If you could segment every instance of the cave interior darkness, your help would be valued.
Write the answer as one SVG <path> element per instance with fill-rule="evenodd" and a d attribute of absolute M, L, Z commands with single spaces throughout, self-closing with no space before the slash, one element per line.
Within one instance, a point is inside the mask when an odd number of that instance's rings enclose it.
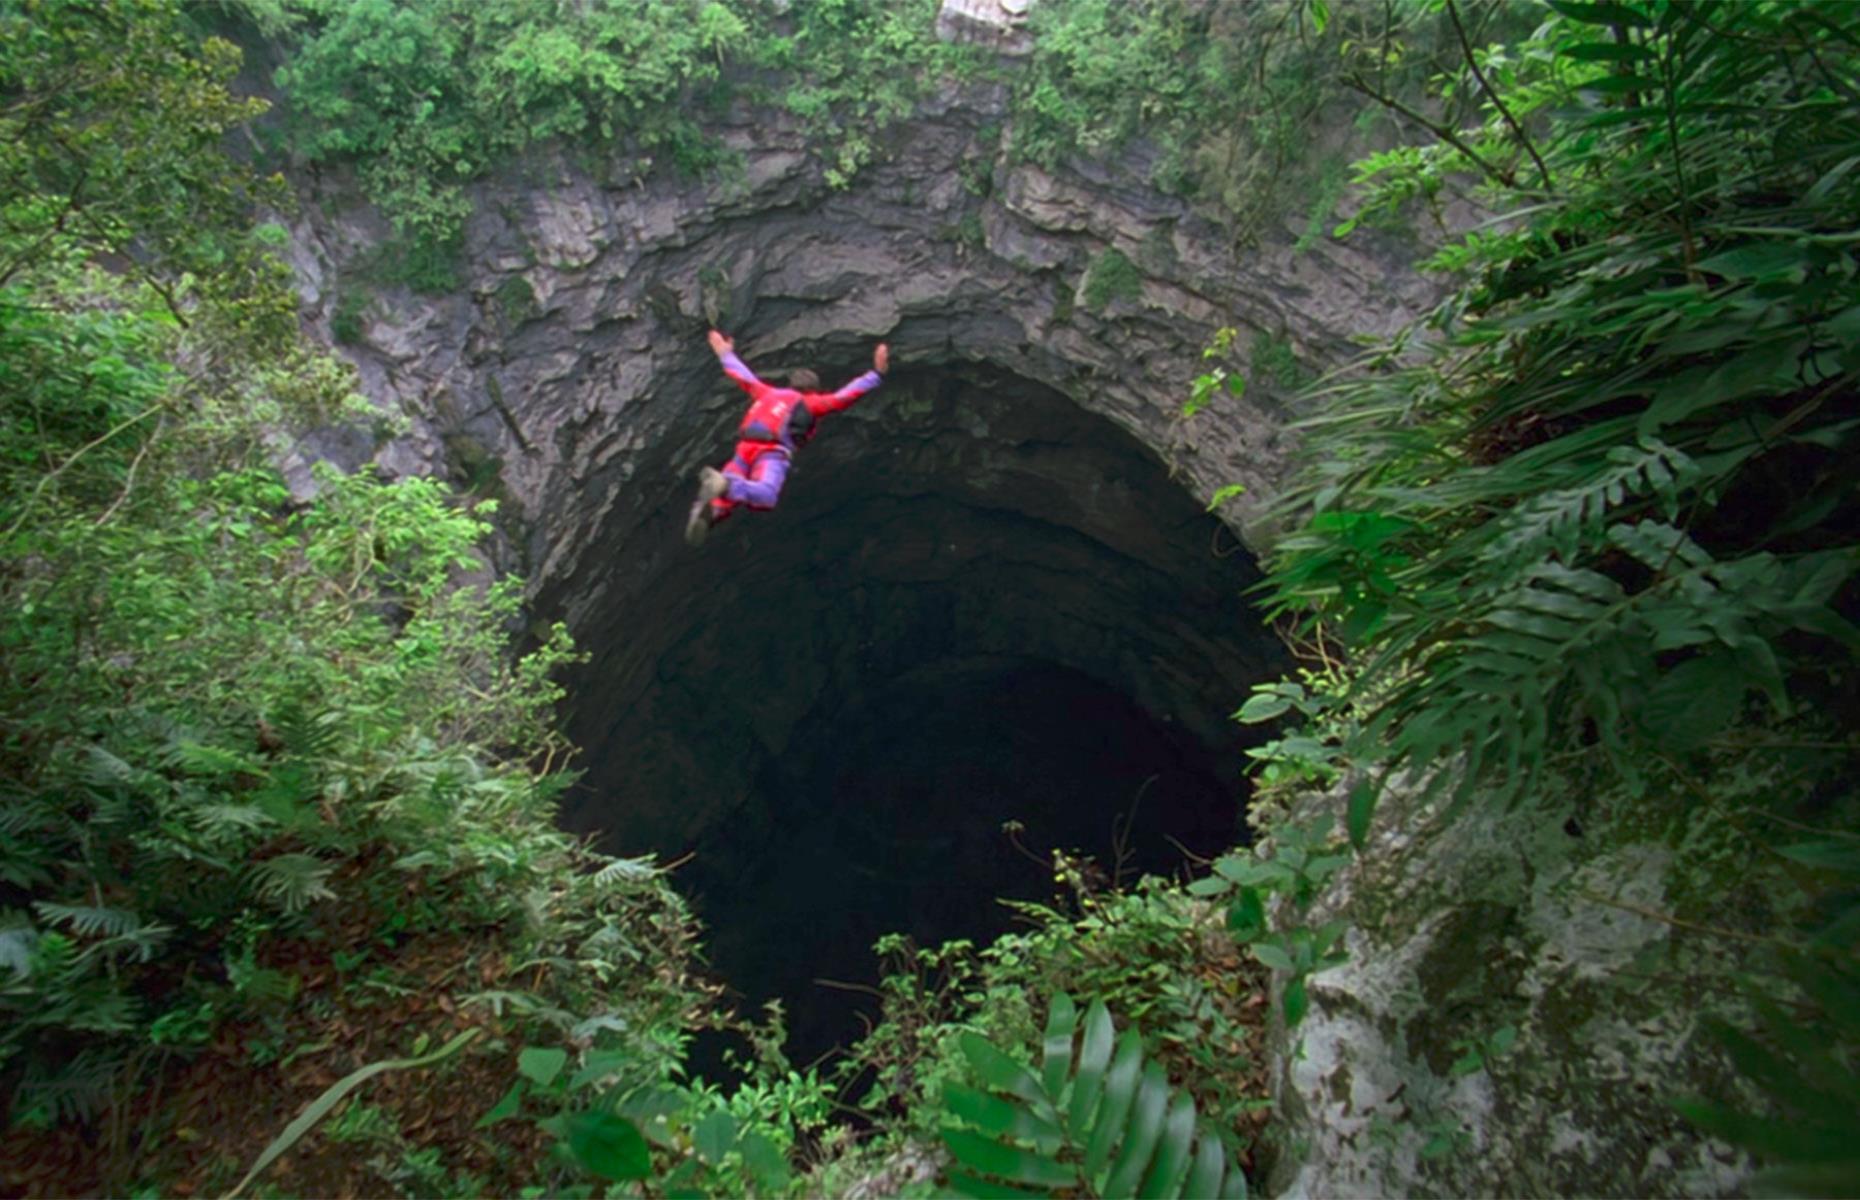
<path fill-rule="evenodd" d="M 600 599 L 570 623 L 589 660 L 566 677 L 565 724 L 585 773 L 564 801 L 562 823 L 612 853 L 683 861 L 674 878 L 706 923 L 707 958 L 747 1014 L 778 998 L 787 1012 L 790 1059 L 802 1065 L 858 1036 L 875 1000 L 816 980 L 871 986 L 878 975 L 872 942 L 894 930 L 928 945 L 959 936 L 983 943 L 1011 927 L 1014 914 L 996 898 L 1052 899 L 1051 850 L 1082 852 L 1123 880 L 1182 871 L 1185 851 L 1210 856 L 1244 837 L 1246 731 L 1227 719 L 1254 683 L 1283 669 L 1286 653 L 1242 595 L 1259 576 L 1252 558 L 1135 437 L 1049 388 L 982 363 L 898 370 L 876 394 L 824 422 L 819 438 L 798 455 L 779 509 L 732 518 L 695 551 L 680 540 L 693 460 L 721 462 L 740 395 L 719 381 L 711 418 L 644 476 L 667 484 L 554 588 L 558 597 L 593 589 Z M 699 1045 L 695 1066 L 714 1074 L 718 1047 Z"/>

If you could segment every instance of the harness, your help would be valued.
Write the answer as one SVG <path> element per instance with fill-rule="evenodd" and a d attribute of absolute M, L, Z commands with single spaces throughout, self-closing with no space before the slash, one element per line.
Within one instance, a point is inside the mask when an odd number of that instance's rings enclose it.
<path fill-rule="evenodd" d="M 788 389 L 768 388 L 755 398 L 742 420 L 739 435 L 744 440 L 785 445 L 791 440 L 787 435 L 789 422 L 798 406 L 805 410 L 799 393 Z"/>
<path fill-rule="evenodd" d="M 815 422 L 813 414 L 802 401 L 801 394 L 791 389 L 769 387 L 763 390 L 752 402 L 739 427 L 739 441 L 734 456 L 746 474 L 762 453 L 778 451 L 791 456 L 796 443 L 804 442 L 811 436 Z"/>

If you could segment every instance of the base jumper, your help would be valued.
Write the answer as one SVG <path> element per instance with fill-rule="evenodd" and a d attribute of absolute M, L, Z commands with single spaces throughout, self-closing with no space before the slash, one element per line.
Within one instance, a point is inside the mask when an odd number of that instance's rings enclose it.
<path fill-rule="evenodd" d="M 686 522 L 685 539 L 693 546 L 701 545 L 710 527 L 728 518 L 738 506 L 767 511 L 776 505 L 796 448 L 811 440 L 823 415 L 844 410 L 880 384 L 889 364 L 888 346 L 881 342 L 873 353 L 873 368 L 833 393 L 810 390 L 819 387 L 819 378 L 807 369 L 791 373 L 792 389 L 762 382 L 735 353 L 733 340 L 713 328 L 708 340 L 725 373 L 749 394 L 751 403 L 741 422 L 733 457 L 719 469 L 706 466 L 700 470 L 700 486 Z"/>

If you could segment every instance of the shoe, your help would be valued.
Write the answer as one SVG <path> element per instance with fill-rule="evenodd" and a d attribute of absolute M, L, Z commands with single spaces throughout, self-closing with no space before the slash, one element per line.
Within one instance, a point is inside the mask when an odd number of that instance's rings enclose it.
<path fill-rule="evenodd" d="M 703 544 L 712 522 L 710 500 L 701 495 L 692 504 L 685 527 L 685 540 L 691 547 L 698 547 Z"/>
<path fill-rule="evenodd" d="M 708 466 L 700 469 L 699 499 L 707 503 L 724 495 L 728 486 L 728 478 L 721 471 Z"/>

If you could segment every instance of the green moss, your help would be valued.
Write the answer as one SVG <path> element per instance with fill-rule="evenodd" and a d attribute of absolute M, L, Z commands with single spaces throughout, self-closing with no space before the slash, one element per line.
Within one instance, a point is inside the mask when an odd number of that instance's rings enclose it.
<path fill-rule="evenodd" d="M 360 343 L 362 336 L 362 320 L 371 299 L 370 293 L 364 288 L 352 285 L 343 287 L 338 291 L 336 302 L 331 317 L 331 331 L 334 341 L 341 345 L 354 345 Z"/>
<path fill-rule="evenodd" d="M 1086 274 L 1083 285 L 1083 301 L 1093 312 L 1101 311 L 1114 300 L 1135 300 L 1140 296 L 1142 276 L 1134 263 L 1117 249 L 1109 248 L 1092 263 Z"/>
<path fill-rule="evenodd" d="M 498 307 L 507 322 L 513 327 L 521 325 L 537 316 L 541 312 L 533 287 L 525 276 L 512 275 L 499 285 L 494 295 Z"/>

